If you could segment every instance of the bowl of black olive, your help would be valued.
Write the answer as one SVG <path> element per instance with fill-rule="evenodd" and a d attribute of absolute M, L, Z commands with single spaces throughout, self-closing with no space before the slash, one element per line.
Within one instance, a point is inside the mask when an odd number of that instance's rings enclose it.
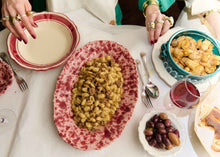
<path fill-rule="evenodd" d="M 185 138 L 186 138 L 184 126 L 181 122 L 173 113 L 165 112 L 159 112 L 153 111 L 145 114 L 139 124 L 138 130 L 139 134 L 139 139 L 145 150 L 150 154 L 154 156 L 166 156 L 173 155 L 179 152 L 183 147 L 185 142 Z"/>

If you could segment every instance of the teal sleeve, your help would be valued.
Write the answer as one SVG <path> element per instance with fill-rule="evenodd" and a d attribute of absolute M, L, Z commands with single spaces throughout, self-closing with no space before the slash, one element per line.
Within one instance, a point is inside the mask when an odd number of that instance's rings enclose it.
<path fill-rule="evenodd" d="M 123 16 L 122 13 L 121 9 L 119 5 L 119 4 L 118 2 L 115 8 L 116 19 L 116 23 L 117 25 L 121 25 L 121 21 Z"/>
<path fill-rule="evenodd" d="M 159 7 L 161 12 L 164 12 L 168 10 L 171 5 L 176 1 L 174 0 L 157 0 L 159 3 Z M 147 0 L 139 0 L 138 2 L 138 6 L 140 10 L 143 10 L 143 3 Z"/>

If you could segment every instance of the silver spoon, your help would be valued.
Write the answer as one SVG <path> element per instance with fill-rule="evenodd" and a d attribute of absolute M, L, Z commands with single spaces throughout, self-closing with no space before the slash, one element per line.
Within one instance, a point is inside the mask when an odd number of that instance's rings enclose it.
<path fill-rule="evenodd" d="M 140 60 L 136 59 L 135 62 L 136 60 L 137 69 L 139 77 L 141 81 L 142 86 L 141 97 L 142 102 L 147 106 L 145 107 L 149 107 L 147 108 L 152 107 L 153 107 L 152 103 L 148 94 L 145 92 L 147 87 L 145 86 L 143 81 L 141 73 L 139 68 L 140 62 Z"/>
<path fill-rule="evenodd" d="M 148 94 L 150 96 L 153 98 L 157 98 L 159 95 L 159 90 L 157 86 L 153 83 L 152 82 L 150 79 L 150 75 L 148 70 L 147 67 L 145 60 L 146 58 L 146 53 L 140 53 L 141 57 L 144 67 L 144 68 L 146 72 L 148 77 L 146 86 L 147 86 L 146 90 L 145 90 Z"/>

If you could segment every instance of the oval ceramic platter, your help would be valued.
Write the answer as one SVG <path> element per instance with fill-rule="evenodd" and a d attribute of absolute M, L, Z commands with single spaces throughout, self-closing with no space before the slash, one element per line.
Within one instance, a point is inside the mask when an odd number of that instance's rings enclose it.
<path fill-rule="evenodd" d="M 35 13 L 33 17 L 34 21 L 37 23 L 38 27 L 34 28 L 37 36 L 37 38 L 33 39 L 26 29 L 24 29 L 26 36 L 27 34 L 28 42 L 29 43 L 25 44 L 16 39 L 14 35 L 10 33 L 7 40 L 8 51 L 11 57 L 16 63 L 22 67 L 29 69 L 41 71 L 49 70 L 60 66 L 64 64 L 74 52 L 79 42 L 80 36 L 77 28 L 73 21 L 72 21 L 66 16 L 64 14 L 52 12 L 42 12 L 40 13 Z"/>
<path fill-rule="evenodd" d="M 60 136 L 64 139 L 63 140 L 76 148 L 84 150 L 100 149 L 110 144 L 112 141 L 120 136 L 128 121 L 131 117 L 138 97 L 138 77 L 136 67 L 134 60 L 131 56 L 126 48 L 119 44 L 115 42 L 111 41 L 105 41 L 101 40 L 87 43 L 86 45 L 76 51 L 76 52 L 69 60 L 65 66 L 58 79 L 55 92 L 53 101 L 54 105 L 54 120 Z M 119 107 L 110 121 L 106 126 L 101 129 L 97 131 L 90 131 L 86 129 L 78 127 L 75 122 L 73 118 L 73 112 L 71 106 L 72 90 L 74 86 L 78 79 L 78 74 L 82 66 L 87 62 L 95 58 L 107 55 L 111 56 L 121 67 L 124 81 L 123 88 L 124 90 Z"/>

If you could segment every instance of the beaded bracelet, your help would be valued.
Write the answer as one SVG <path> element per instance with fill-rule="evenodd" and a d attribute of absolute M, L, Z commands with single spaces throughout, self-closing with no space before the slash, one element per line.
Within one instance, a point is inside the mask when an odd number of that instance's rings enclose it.
<path fill-rule="evenodd" d="M 212 13 L 213 12 L 215 12 L 220 13 L 220 9 L 213 9 L 211 10 L 210 10 L 206 12 L 201 14 L 202 18 L 201 17 L 201 22 L 204 24 L 207 22 L 206 17 Z"/>
<path fill-rule="evenodd" d="M 143 14 L 145 18 L 146 16 L 146 10 L 147 6 L 155 4 L 153 5 L 155 5 L 159 6 L 159 2 L 156 0 L 148 0 L 144 2 L 143 5 Z"/>

